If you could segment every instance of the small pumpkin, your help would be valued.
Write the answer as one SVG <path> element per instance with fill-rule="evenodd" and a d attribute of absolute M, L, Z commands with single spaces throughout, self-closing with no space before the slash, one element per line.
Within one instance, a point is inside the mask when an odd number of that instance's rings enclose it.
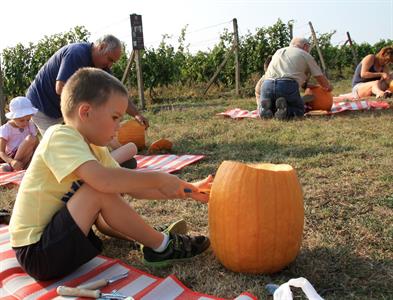
<path fill-rule="evenodd" d="M 219 261 L 227 268 L 235 272 L 256 273 L 272 273 L 280 270 L 293 261 L 297 255 L 301 246 L 304 218 L 303 198 L 301 188 L 295 171 L 290 165 L 282 164 L 263 164 L 249 165 L 238 162 L 224 161 L 218 169 L 211 190 L 208 211 L 209 234 L 212 248 Z"/>
<path fill-rule="evenodd" d="M 128 120 L 122 123 L 121 123 L 117 136 L 118 139 L 121 144 L 125 144 L 131 142 L 132 142 L 136 145 L 138 149 L 142 149 L 145 148 L 145 127 L 135 120 Z"/>
<path fill-rule="evenodd" d="M 310 87 L 305 90 L 305 95 L 312 95 L 314 96 L 314 100 L 308 103 L 311 106 L 312 110 L 321 110 L 330 111 L 333 103 L 333 97 L 331 93 L 332 92 L 327 91 L 320 86 L 316 86 L 314 87 Z"/>
<path fill-rule="evenodd" d="M 393 80 L 391 80 L 389 86 L 389 88 L 388 88 L 390 92 L 392 92 L 393 94 Z"/>
<path fill-rule="evenodd" d="M 149 148 L 148 147 L 148 152 L 149 154 L 153 154 L 164 150 L 166 151 L 170 151 L 172 149 L 173 143 L 170 141 L 166 139 L 162 138 L 162 139 L 157 140 L 151 144 Z"/>

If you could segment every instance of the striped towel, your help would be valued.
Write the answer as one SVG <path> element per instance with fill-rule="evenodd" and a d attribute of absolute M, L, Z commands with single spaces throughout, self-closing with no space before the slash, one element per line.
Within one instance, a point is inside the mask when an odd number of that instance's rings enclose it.
<path fill-rule="evenodd" d="M 186 166 L 202 159 L 205 155 L 180 155 L 165 154 L 161 155 L 148 155 L 150 156 L 136 155 L 135 157 L 137 161 L 137 167 L 136 171 L 144 172 L 149 171 L 163 171 L 168 173 L 172 173 L 181 169 Z"/>
<path fill-rule="evenodd" d="M 136 171 L 144 172 L 153 171 L 161 171 L 165 172 L 170 173 L 176 172 L 184 167 L 202 159 L 205 155 L 180 155 L 165 154 L 161 155 L 151 155 L 147 156 L 141 155 L 136 155 L 135 158 L 136 158 L 138 167 L 137 167 Z M 20 184 L 21 181 L 26 170 L 21 171 L 11 172 L 0 172 L 0 186 L 3 185 L 10 184 L 8 183 Z"/>
<path fill-rule="evenodd" d="M 386 109 L 389 108 L 389 104 L 385 101 L 376 101 L 366 100 L 362 100 L 360 101 L 345 102 L 341 102 L 333 103 L 333 105 L 331 111 L 332 114 L 337 113 L 348 110 L 354 110 L 352 111 L 359 110 L 382 109 Z"/>
<path fill-rule="evenodd" d="M 312 110 L 304 115 L 326 115 L 339 113 L 345 111 L 352 110 L 350 111 L 360 110 L 381 109 L 385 109 L 389 108 L 389 103 L 385 101 L 380 101 L 362 100 L 360 101 L 355 101 L 347 102 L 343 101 L 341 102 L 333 102 L 331 111 L 316 111 L 314 114 Z M 228 109 L 227 111 L 216 114 L 218 115 L 234 119 L 253 118 L 259 118 L 257 110 L 252 111 L 244 110 L 237 108 L 234 109 Z"/>
<path fill-rule="evenodd" d="M 10 247 L 8 226 L 0 227 L 0 298 L 2 300 L 41 300 L 56 299 L 60 300 L 75 299 L 85 299 L 87 298 L 67 297 L 58 296 L 55 289 L 60 285 L 73 287 L 93 281 L 101 279 L 107 279 L 119 274 L 129 271 L 129 276 L 101 289 L 102 292 L 109 293 L 116 288 L 119 293 L 139 299 L 148 300 L 197 300 L 224 299 L 195 292 L 185 286 L 173 275 L 163 278 L 156 277 L 126 264 L 117 259 L 113 259 L 103 256 L 98 256 L 88 262 L 66 277 L 56 280 L 38 282 L 25 273 L 24 273 L 17 261 L 13 249 Z M 248 293 L 243 293 L 234 299 L 238 300 L 257 300 L 256 297 Z"/>
<path fill-rule="evenodd" d="M 243 110 L 239 108 L 234 108 L 236 109 L 229 109 L 224 112 L 219 113 L 216 115 L 221 116 L 228 117 L 234 119 L 253 118 L 258 118 L 259 116 L 257 110 L 252 111 L 244 110 Z"/>
<path fill-rule="evenodd" d="M 258 118 L 259 116 L 257 110 L 252 111 L 244 110 L 243 110 L 239 108 L 234 108 L 236 109 L 228 109 L 227 111 L 219 113 L 216 115 L 227 117 L 229 117 L 233 119 L 253 118 Z"/>

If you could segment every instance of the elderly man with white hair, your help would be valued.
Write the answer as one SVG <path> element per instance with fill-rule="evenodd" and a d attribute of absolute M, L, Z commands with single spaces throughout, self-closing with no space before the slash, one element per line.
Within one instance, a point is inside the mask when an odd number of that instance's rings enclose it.
<path fill-rule="evenodd" d="M 63 47 L 53 54 L 50 58 L 41 68 L 28 89 L 26 96 L 30 99 L 34 107 L 39 110 L 32 119 L 42 135 L 52 125 L 63 123 L 63 117 L 60 108 L 60 96 L 67 80 L 79 69 L 85 67 L 93 67 L 102 69 L 111 74 L 110 67 L 120 59 L 122 52 L 122 44 L 120 40 L 112 35 L 105 35 L 97 40 L 95 43 L 80 42 L 70 44 Z M 129 100 L 127 112 L 147 128 L 149 125 L 148 121 L 138 110 L 131 100 Z"/>
<path fill-rule="evenodd" d="M 281 120 L 286 120 L 295 117 L 300 117 L 304 115 L 304 102 L 300 95 L 299 87 L 302 87 L 310 75 L 314 77 L 319 84 L 326 90 L 331 91 L 332 87 L 327 78 L 323 74 L 313 57 L 309 54 L 310 48 L 310 44 L 308 39 L 296 37 L 292 39 L 289 47 L 282 48 L 276 51 L 268 68 L 265 75 L 265 80 L 261 88 L 261 92 L 259 110 L 259 114 L 261 118 L 270 118 L 274 117 Z"/>

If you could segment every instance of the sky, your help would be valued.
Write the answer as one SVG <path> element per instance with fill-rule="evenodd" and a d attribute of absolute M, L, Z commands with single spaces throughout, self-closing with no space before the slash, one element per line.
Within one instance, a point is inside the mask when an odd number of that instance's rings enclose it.
<path fill-rule="evenodd" d="M 50 0 L 10 0 L 2 1 L 0 15 L 0 53 L 4 48 L 13 47 L 19 43 L 26 45 L 30 42 L 36 43 L 45 36 L 67 32 L 76 26 L 84 26 L 91 34 L 90 38 L 92 42 L 104 34 L 114 34 L 130 48 L 131 42 L 130 13 L 142 15 L 145 48 L 157 47 L 165 33 L 171 37 L 166 41 L 176 47 L 181 30 L 187 26 L 186 39 L 190 51 L 207 50 L 215 45 L 224 29 L 233 30 L 232 19 L 236 17 L 240 35 L 255 33 L 256 29 L 273 25 L 279 18 L 285 23 L 292 20 L 294 36 L 310 37 L 311 33 L 308 22 L 311 22 L 317 34 L 336 31 L 332 38 L 333 45 L 342 45 L 347 39 L 346 32 L 350 33 L 352 40 L 358 43 L 366 42 L 372 44 L 382 39 L 393 39 L 393 0 L 270 0 L 127 0 L 70 0 L 64 1 Z"/>

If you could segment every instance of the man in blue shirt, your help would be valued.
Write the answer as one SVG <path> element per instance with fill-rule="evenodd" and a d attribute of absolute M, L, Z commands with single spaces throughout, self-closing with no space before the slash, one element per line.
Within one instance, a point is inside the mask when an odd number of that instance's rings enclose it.
<path fill-rule="evenodd" d="M 102 69 L 110 73 L 110 69 L 113 64 L 120 59 L 122 48 L 121 41 L 112 35 L 105 35 L 94 43 L 75 43 L 67 45 L 58 50 L 41 68 L 29 88 L 26 95 L 31 101 L 34 107 L 38 109 L 37 113 L 32 119 L 42 135 L 51 126 L 57 124 L 62 123 L 63 119 L 60 108 L 60 96 L 63 88 L 66 82 L 79 68 L 86 67 L 94 67 Z M 149 124 L 148 120 L 142 115 L 139 112 L 131 100 L 129 100 L 127 113 L 134 117 L 136 120 L 147 128 Z"/>

